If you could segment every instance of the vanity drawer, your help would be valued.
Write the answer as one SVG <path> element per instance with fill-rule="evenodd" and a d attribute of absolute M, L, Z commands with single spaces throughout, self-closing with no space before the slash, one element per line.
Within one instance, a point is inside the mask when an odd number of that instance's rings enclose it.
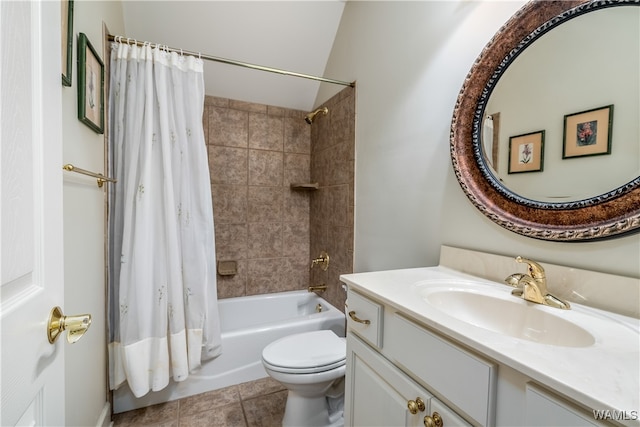
<path fill-rule="evenodd" d="M 419 325 L 397 313 L 390 313 L 385 320 L 387 330 L 394 333 L 385 333 L 385 353 L 411 375 L 424 381 L 431 391 L 441 396 L 480 425 L 493 425 L 495 418 L 495 401 L 497 366 L 441 338 Z"/>
<path fill-rule="evenodd" d="M 382 305 L 350 290 L 348 294 L 346 311 L 347 313 L 347 326 L 348 330 L 355 333 L 369 343 L 378 348 L 382 348 L 382 326 L 384 309 Z"/>

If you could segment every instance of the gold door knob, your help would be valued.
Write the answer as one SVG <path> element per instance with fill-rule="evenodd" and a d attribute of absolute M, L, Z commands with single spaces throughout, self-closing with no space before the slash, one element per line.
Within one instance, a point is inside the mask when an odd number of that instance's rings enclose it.
<path fill-rule="evenodd" d="M 424 401 L 420 398 L 418 396 L 415 401 L 413 400 L 409 400 L 407 405 L 408 409 L 411 414 L 416 414 L 425 410 L 425 405 Z"/>
<path fill-rule="evenodd" d="M 424 426 L 427 427 L 442 427 L 444 426 L 443 421 L 441 417 L 438 412 L 433 412 L 432 416 L 425 416 L 423 422 L 424 420 Z"/>
<path fill-rule="evenodd" d="M 50 343 L 53 344 L 62 332 L 66 330 L 68 343 L 76 343 L 85 333 L 91 324 L 91 314 L 86 314 L 71 316 L 64 316 L 60 307 L 54 307 L 51 312 L 48 320 L 47 331 L 47 336 Z"/>

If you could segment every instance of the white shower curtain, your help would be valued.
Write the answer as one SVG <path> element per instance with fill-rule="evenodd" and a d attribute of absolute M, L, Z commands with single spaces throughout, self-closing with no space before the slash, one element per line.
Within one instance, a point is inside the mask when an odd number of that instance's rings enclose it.
<path fill-rule="evenodd" d="M 203 65 L 200 59 L 146 46 L 142 47 L 113 42 L 111 53 L 109 112 L 110 169 L 117 180 L 110 193 L 109 331 L 110 385 L 113 390 L 126 381 L 136 397 L 167 387 L 170 378 L 180 382 L 200 366 L 202 360 L 220 355 L 221 346 L 216 287 L 213 217 L 209 169 L 202 122 L 204 98 Z"/>

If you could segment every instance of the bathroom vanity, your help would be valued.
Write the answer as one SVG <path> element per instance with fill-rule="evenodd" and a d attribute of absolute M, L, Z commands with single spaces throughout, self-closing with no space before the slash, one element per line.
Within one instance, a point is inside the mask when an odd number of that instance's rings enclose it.
<path fill-rule="evenodd" d="M 470 425 L 535 426 L 640 425 L 640 325 L 637 317 L 627 316 L 571 302 L 571 309 L 565 310 L 531 303 L 511 294 L 512 288 L 503 283 L 443 266 L 441 256 L 441 266 L 434 267 L 342 275 L 341 280 L 348 285 L 347 314 L 347 366 L 345 396 L 345 426 L 466 426 Z M 511 262 L 511 273 L 521 269 L 512 259 L 451 248 L 443 248 L 443 258 L 467 259 L 467 264 L 479 264 Z M 551 266 L 549 288 L 566 296 L 570 282 L 557 266 Z M 614 286 L 637 288 L 638 279 L 609 276 Z M 554 286 L 554 280 L 561 277 L 564 286 Z M 492 271 L 510 268 L 492 266 Z"/>

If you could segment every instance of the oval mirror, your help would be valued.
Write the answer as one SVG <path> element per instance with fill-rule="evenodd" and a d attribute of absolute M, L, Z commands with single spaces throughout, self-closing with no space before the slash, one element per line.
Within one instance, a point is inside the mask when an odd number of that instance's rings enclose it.
<path fill-rule="evenodd" d="M 451 130 L 451 153 L 455 173 L 464 192 L 478 209 L 497 224 L 522 235 L 551 241 L 582 241 L 614 237 L 640 230 L 640 143 L 639 124 L 640 110 L 640 1 L 590 2 L 571 0 L 567 1 L 537 1 L 528 3 L 503 26 L 485 48 L 467 76 L 454 111 Z"/>

